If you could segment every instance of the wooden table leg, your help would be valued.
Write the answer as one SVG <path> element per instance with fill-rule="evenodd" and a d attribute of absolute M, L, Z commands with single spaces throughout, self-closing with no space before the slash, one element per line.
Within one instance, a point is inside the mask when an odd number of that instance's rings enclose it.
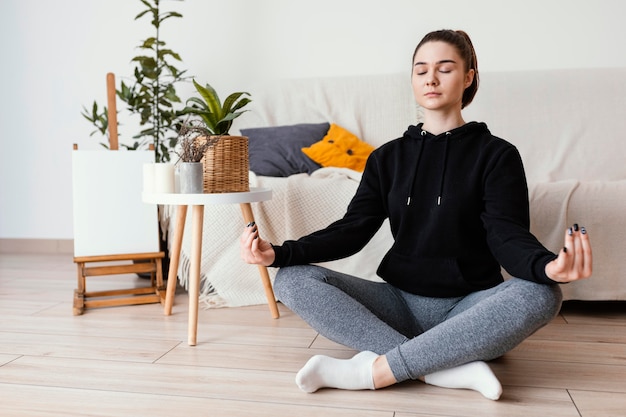
<path fill-rule="evenodd" d="M 198 309 L 199 297 L 200 275 L 200 270 L 201 260 L 204 206 L 202 205 L 194 205 L 192 208 L 192 235 L 190 261 L 189 292 L 189 310 L 188 333 L 188 343 L 191 347 L 196 345 L 197 333 Z"/>
<path fill-rule="evenodd" d="M 260 274 L 262 283 L 264 287 L 265 293 L 270 311 L 272 317 L 276 319 L 280 317 L 279 312 L 272 286 L 267 268 L 262 265 L 258 265 L 258 269 Z M 244 221 L 247 224 L 254 221 L 254 217 L 250 203 L 241 203 L 240 206 L 243 215 Z"/>
<path fill-rule="evenodd" d="M 170 255 L 170 263 L 168 273 L 168 278 L 165 302 L 164 311 L 164 315 L 171 315 L 177 284 L 177 275 L 183 236 L 188 206 L 184 205 L 176 207 L 176 223 L 174 229 L 174 233 Z"/>
<path fill-rule="evenodd" d="M 82 315 L 84 311 L 85 305 L 86 279 L 83 272 L 85 266 L 84 262 L 77 262 L 77 288 L 74 293 L 73 306 L 73 315 Z"/>

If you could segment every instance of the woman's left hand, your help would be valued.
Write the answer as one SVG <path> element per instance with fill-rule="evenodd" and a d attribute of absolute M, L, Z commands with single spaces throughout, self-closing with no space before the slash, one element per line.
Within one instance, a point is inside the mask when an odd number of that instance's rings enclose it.
<path fill-rule="evenodd" d="M 545 270 L 547 276 L 556 282 L 565 283 L 587 278 L 591 276 L 592 272 L 592 250 L 588 234 L 584 227 L 579 228 L 576 223 L 572 228 L 567 229 L 565 236 L 565 244 L 563 248 L 559 253 L 557 258 L 546 265 Z"/>

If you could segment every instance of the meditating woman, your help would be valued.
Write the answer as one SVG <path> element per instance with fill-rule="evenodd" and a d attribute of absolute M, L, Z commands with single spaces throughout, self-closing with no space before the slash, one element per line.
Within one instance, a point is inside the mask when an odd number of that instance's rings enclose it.
<path fill-rule="evenodd" d="M 513 145 L 491 134 L 484 123 L 463 121 L 462 109 L 471 103 L 479 84 L 476 53 L 466 32 L 443 30 L 429 33 L 418 44 L 413 55 L 411 80 L 416 101 L 423 108 L 424 122 L 408 128 L 402 137 L 377 148 L 370 156 L 358 188 L 343 217 L 322 230 L 275 246 L 260 237 L 254 224 L 245 228 L 241 237 L 242 258 L 248 263 L 279 267 L 274 286 L 277 298 L 326 338 L 361 352 L 345 360 L 318 355 L 311 358 L 295 377 L 299 387 L 309 393 L 325 387 L 355 390 L 383 388 L 406 380 L 418 380 L 440 387 L 474 389 L 493 401 L 501 396 L 502 386 L 485 362 L 501 356 L 553 319 L 560 309 L 562 297 L 558 284 L 590 277 L 592 270 L 592 252 L 587 231 L 576 224 L 564 231 L 564 246 L 556 255 L 545 248 L 529 231 L 529 209 L 527 183 L 520 155 Z M 373 282 L 310 264 L 347 257 L 361 250 L 376 233 L 387 218 L 395 241 L 380 263 L 377 272 L 384 282 Z M 501 265 L 515 278 L 503 280 Z"/>

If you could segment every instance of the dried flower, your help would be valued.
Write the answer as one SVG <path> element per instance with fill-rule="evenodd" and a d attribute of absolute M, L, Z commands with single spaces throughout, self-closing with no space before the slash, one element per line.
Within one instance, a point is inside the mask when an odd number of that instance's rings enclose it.
<path fill-rule="evenodd" d="M 184 122 L 179 132 L 179 136 L 178 140 L 180 144 L 180 150 L 176 152 L 182 162 L 201 162 L 201 161 L 205 154 L 206 150 L 213 146 L 219 141 L 220 137 L 218 136 L 213 136 L 209 130 L 205 127 L 203 123 L 191 121 Z"/>

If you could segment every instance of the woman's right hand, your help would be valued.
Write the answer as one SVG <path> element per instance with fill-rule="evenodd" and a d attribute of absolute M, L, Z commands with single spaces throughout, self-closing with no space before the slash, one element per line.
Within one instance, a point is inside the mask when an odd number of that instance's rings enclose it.
<path fill-rule="evenodd" d="M 271 265 L 275 259 L 275 253 L 273 248 L 270 243 L 264 240 L 259 236 L 257 227 L 253 221 L 245 227 L 240 239 L 240 251 L 242 259 L 247 263 L 267 266 Z"/>

